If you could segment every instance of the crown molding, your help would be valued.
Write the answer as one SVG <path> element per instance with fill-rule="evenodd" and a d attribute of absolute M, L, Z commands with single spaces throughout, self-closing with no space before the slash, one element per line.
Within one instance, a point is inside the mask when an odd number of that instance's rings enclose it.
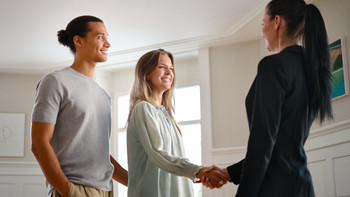
<path fill-rule="evenodd" d="M 227 34 L 228 35 L 232 35 L 234 34 L 250 22 L 256 17 L 261 14 L 264 13 L 265 7 L 270 0 L 262 0 L 258 5 L 247 14 L 243 17 L 236 23 L 230 28 L 228 29 Z"/>
<path fill-rule="evenodd" d="M 346 120 L 338 122 L 325 126 L 316 129 L 312 129 L 310 132 L 308 139 L 312 139 L 313 138 L 327 135 L 341 131 L 345 130 L 350 128 L 350 119 L 349 119 L 347 120 Z"/>
<path fill-rule="evenodd" d="M 131 49 L 120 51 L 112 52 L 109 54 L 108 61 L 104 63 L 99 64 L 98 68 L 106 69 L 110 69 L 128 66 L 135 65 L 136 61 L 144 54 L 149 51 L 161 48 L 166 50 L 177 56 L 181 56 L 181 54 L 186 53 L 190 53 L 198 50 L 203 47 L 209 46 L 214 44 L 227 42 L 226 41 L 227 34 L 217 34 L 213 35 L 210 35 L 179 40 L 152 45 Z"/>

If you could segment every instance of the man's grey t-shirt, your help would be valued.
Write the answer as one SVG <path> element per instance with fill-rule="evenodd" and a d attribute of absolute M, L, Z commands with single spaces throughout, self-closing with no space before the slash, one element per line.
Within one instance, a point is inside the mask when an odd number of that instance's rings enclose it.
<path fill-rule="evenodd" d="M 114 168 L 110 161 L 109 141 L 111 130 L 111 107 L 110 98 L 106 92 L 92 79 L 76 71 L 70 67 L 48 74 L 41 79 L 37 87 L 33 112 L 32 113 L 32 122 L 55 123 L 55 128 L 54 133 L 51 141 L 51 145 L 58 159 L 64 173 L 71 182 L 74 183 L 92 187 L 101 190 L 108 191 L 112 191 L 112 176 Z M 52 192 L 52 187 L 49 183 L 49 193 Z"/>

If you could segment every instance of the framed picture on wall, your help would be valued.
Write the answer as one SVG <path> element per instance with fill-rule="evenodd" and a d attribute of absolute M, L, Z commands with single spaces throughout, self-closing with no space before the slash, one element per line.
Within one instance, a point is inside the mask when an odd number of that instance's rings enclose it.
<path fill-rule="evenodd" d="M 342 38 L 335 41 L 328 46 L 330 46 L 331 64 L 332 64 L 331 69 L 333 79 L 332 86 L 332 100 L 340 98 L 346 95 L 349 95 L 349 88 L 348 69 L 347 60 L 346 45 L 345 38 Z"/>
<path fill-rule="evenodd" d="M 9 157 L 23 157 L 24 155 L 24 136 L 25 114 L 19 113 L 0 113 L 0 156 Z"/>

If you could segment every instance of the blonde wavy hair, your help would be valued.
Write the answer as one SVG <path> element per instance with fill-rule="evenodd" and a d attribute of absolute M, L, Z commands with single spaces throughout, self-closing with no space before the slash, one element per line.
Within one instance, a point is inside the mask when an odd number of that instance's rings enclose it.
<path fill-rule="evenodd" d="M 135 72 L 135 78 L 130 94 L 130 100 L 129 113 L 127 123 L 128 124 L 131 114 L 136 104 L 142 101 L 146 101 L 156 106 L 156 104 L 152 98 L 156 93 L 156 91 L 152 83 L 147 80 L 147 76 L 157 67 L 159 59 L 161 55 L 165 55 L 169 57 L 174 67 L 174 60 L 173 55 L 169 52 L 162 49 L 158 49 L 156 50 L 150 51 L 143 55 L 138 61 L 136 65 Z M 164 106 L 171 116 L 177 128 L 181 135 L 181 132 L 173 116 L 174 110 L 173 102 L 175 104 L 173 93 L 175 88 L 176 75 L 175 72 L 175 66 L 172 74 L 174 74 L 173 81 L 169 90 L 168 90 L 163 93 L 162 100 L 161 104 Z"/>

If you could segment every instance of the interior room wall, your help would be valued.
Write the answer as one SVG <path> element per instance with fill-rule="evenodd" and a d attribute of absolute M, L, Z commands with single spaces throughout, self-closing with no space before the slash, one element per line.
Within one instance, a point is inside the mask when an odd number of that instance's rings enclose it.
<path fill-rule="evenodd" d="M 189 86 L 198 85 L 199 83 L 198 61 L 198 60 L 197 56 L 189 56 L 178 58 L 175 55 L 175 60 L 176 78 L 176 88 L 179 88 Z"/>
<path fill-rule="evenodd" d="M 25 113 L 25 129 L 24 152 L 24 157 L 0 157 L 0 161 L 26 162 L 36 161 L 31 151 L 30 144 L 30 130 L 31 114 L 33 106 L 35 94 L 35 90 L 38 83 L 42 76 L 43 75 L 28 75 L 8 74 L 0 73 L 0 113 Z"/>
<path fill-rule="evenodd" d="M 107 94 L 111 96 L 112 92 L 112 73 L 109 72 L 104 70 L 100 69 L 97 67 L 96 71 L 95 69 L 94 79 L 107 93 Z"/>
<path fill-rule="evenodd" d="M 123 69 L 113 72 L 112 77 L 112 95 L 125 95 L 129 94 L 132 84 L 134 80 L 134 67 L 135 66 Z"/>
<path fill-rule="evenodd" d="M 212 102 L 211 106 L 212 112 L 212 132 L 213 148 L 218 148 L 242 146 L 246 145 L 248 137 L 248 125 L 246 120 L 245 103 L 245 97 L 249 90 L 250 86 L 254 79 L 257 69 L 257 65 L 260 59 L 260 42 L 257 40 L 231 45 L 214 47 L 210 48 L 210 69 L 211 91 L 211 96 Z"/>
<path fill-rule="evenodd" d="M 340 38 L 345 37 L 346 40 L 347 54 L 343 54 L 347 58 L 348 71 L 350 67 L 350 24 L 348 20 L 350 17 L 350 11 L 349 13 L 350 5 L 350 1 L 346 0 L 339 0 L 335 1 L 327 0 L 317 0 L 313 2 L 320 10 L 324 18 L 325 24 L 327 29 L 328 37 L 330 43 Z M 332 124 L 350 119 L 350 96 L 346 96 L 339 99 L 333 100 L 332 105 L 333 103 L 334 121 L 327 121 L 320 125 L 319 122 L 314 122 L 311 129 L 316 129 L 322 127 Z M 348 80 L 349 78 L 349 72 L 348 74 Z"/>

